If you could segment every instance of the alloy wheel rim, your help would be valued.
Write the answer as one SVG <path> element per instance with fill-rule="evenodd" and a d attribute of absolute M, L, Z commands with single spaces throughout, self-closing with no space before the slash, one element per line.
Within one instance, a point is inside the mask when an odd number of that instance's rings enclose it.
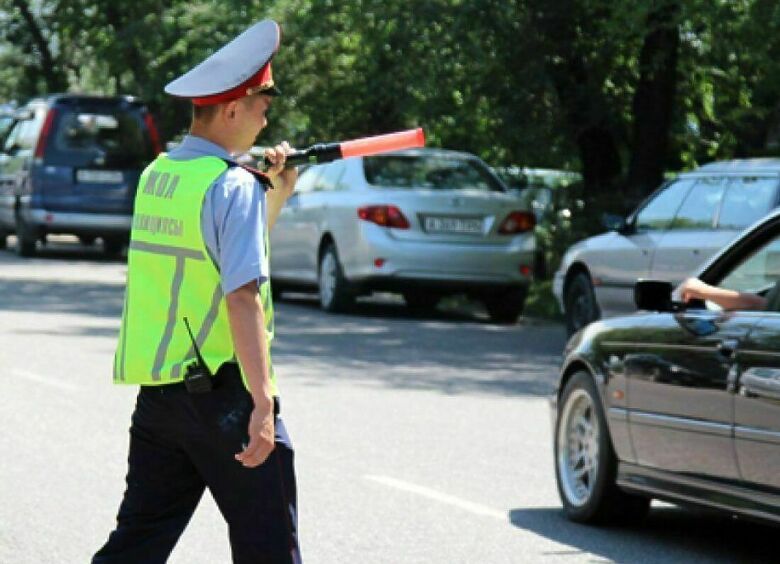
<path fill-rule="evenodd" d="M 319 282 L 320 296 L 321 305 L 327 306 L 332 302 L 335 290 L 336 282 L 336 261 L 333 253 L 328 252 L 323 258 L 320 270 L 320 278 Z"/>
<path fill-rule="evenodd" d="M 562 410 L 557 439 L 557 464 L 560 481 L 566 499 L 574 506 L 581 506 L 588 502 L 592 495 L 598 475 L 599 443 L 600 430 L 593 400 L 585 390 L 577 389 L 569 396 Z"/>

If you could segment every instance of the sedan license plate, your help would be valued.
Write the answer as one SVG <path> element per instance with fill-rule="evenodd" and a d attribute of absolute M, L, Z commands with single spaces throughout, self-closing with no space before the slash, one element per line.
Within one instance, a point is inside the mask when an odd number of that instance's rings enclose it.
<path fill-rule="evenodd" d="M 76 171 L 76 178 L 77 182 L 82 183 L 107 184 L 118 184 L 124 182 L 124 177 L 122 171 L 100 170 L 95 170 L 84 169 Z"/>
<path fill-rule="evenodd" d="M 479 218 L 465 218 L 428 216 L 424 221 L 425 230 L 430 233 L 454 233 L 477 234 L 481 234 L 483 229 L 483 221 Z"/>

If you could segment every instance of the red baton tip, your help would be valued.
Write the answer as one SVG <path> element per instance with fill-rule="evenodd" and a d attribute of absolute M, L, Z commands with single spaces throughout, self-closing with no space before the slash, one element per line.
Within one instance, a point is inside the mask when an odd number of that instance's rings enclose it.
<path fill-rule="evenodd" d="M 425 145 L 425 139 L 422 127 L 410 130 L 394 133 L 358 139 L 341 143 L 341 151 L 343 158 L 359 156 L 365 156 L 411 148 L 422 147 Z"/>

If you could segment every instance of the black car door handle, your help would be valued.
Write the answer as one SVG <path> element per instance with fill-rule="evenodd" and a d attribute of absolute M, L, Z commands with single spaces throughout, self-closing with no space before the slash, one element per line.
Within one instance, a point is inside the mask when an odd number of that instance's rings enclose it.
<path fill-rule="evenodd" d="M 739 342 L 735 339 L 727 339 L 718 343 L 717 348 L 719 353 L 723 356 L 727 358 L 732 358 L 736 351 Z"/>

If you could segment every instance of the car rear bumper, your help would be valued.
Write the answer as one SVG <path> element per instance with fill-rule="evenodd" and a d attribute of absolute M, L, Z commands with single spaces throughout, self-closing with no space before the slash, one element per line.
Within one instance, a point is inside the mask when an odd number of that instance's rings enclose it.
<path fill-rule="evenodd" d="M 346 278 L 353 284 L 367 285 L 375 289 L 396 289 L 405 285 L 450 288 L 469 288 L 526 287 L 532 279 L 535 254 L 533 235 L 514 237 L 505 244 L 473 244 L 433 243 L 397 240 L 372 228 L 367 228 L 359 243 L 350 248 L 347 255 L 341 254 Z"/>
<path fill-rule="evenodd" d="M 30 226 L 48 233 L 84 233 L 129 235 L 132 221 L 132 215 L 124 214 L 101 214 L 85 213 L 53 212 L 43 209 L 21 209 L 22 217 Z"/>

